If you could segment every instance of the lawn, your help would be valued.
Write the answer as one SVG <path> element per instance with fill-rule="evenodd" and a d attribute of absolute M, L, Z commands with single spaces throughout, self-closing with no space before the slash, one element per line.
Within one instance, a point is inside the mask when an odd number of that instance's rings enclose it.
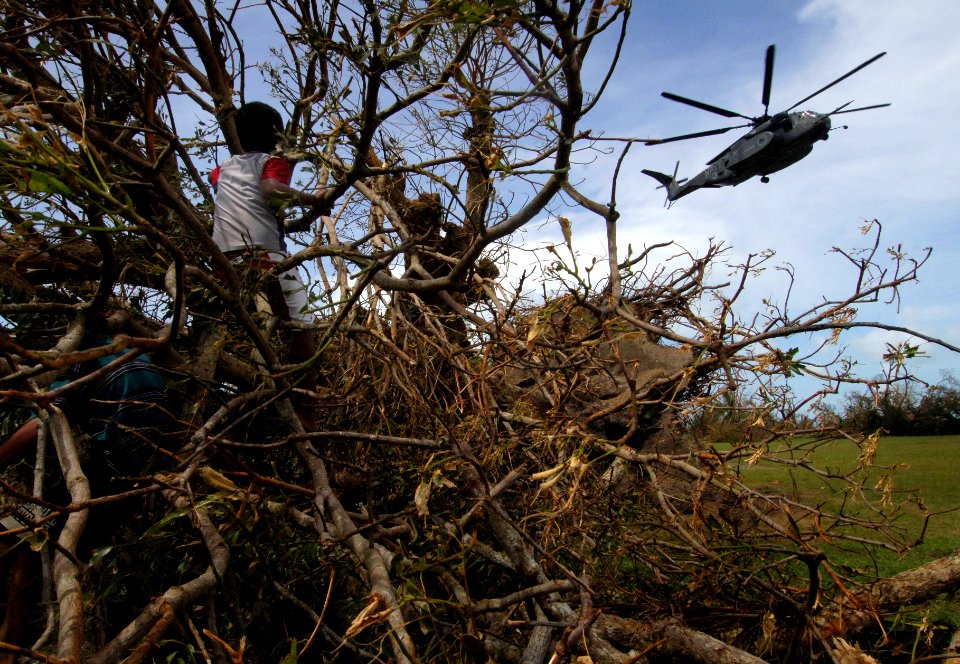
<path fill-rule="evenodd" d="M 879 440 L 874 461 L 862 484 L 865 490 L 860 496 L 843 489 L 839 480 L 828 480 L 803 470 L 796 470 L 762 460 L 752 466 L 743 461 L 737 464 L 745 483 L 761 491 L 776 491 L 795 496 L 808 504 L 820 504 L 837 509 L 846 498 L 846 508 L 869 513 L 872 506 L 897 515 L 896 524 L 902 531 L 904 541 L 914 541 L 921 533 L 924 510 L 932 514 L 921 543 L 905 553 L 881 550 L 873 561 L 860 547 L 834 547 L 824 543 L 825 551 L 832 562 L 862 569 L 869 575 L 876 573 L 885 576 L 920 565 L 960 549 L 960 436 L 933 437 L 886 437 Z M 815 446 L 804 441 L 794 445 L 797 451 L 788 455 L 779 447 L 782 456 L 796 458 L 804 457 L 815 465 L 842 474 L 856 469 L 861 450 L 849 441 L 838 440 Z M 874 488 L 885 478 L 893 482 L 887 486 L 888 496 L 894 504 L 904 502 L 902 510 L 894 511 L 891 505 L 882 503 L 883 489 Z"/>

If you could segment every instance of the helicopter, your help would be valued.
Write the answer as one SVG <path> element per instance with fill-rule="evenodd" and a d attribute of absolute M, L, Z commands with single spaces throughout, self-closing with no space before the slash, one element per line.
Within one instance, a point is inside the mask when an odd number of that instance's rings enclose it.
<path fill-rule="evenodd" d="M 769 182 L 769 174 L 782 170 L 811 153 L 815 142 L 829 138 L 831 116 L 891 106 L 887 103 L 848 109 L 851 101 L 825 114 L 807 110 L 793 111 L 799 106 L 863 69 L 886 54 L 881 52 L 785 110 L 772 115 L 768 115 L 776 46 L 771 44 L 766 51 L 764 80 L 762 94 L 763 114 L 755 118 L 668 92 L 661 93 L 664 98 L 729 118 L 743 118 L 751 123 L 646 141 L 646 146 L 721 134 L 736 129 L 751 127 L 749 131 L 707 163 L 707 168 L 692 178 L 676 180 L 679 163 L 671 175 L 643 168 L 643 173 L 657 180 L 667 191 L 667 205 L 698 189 L 737 185 L 759 174 L 761 182 Z"/>

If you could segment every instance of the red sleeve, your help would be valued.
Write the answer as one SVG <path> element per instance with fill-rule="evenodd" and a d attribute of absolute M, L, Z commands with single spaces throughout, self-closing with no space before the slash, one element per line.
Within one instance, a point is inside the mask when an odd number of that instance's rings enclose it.
<path fill-rule="evenodd" d="M 279 157 L 270 157 L 264 166 L 261 176 L 261 180 L 274 179 L 288 186 L 292 179 L 292 170 L 288 161 Z"/>

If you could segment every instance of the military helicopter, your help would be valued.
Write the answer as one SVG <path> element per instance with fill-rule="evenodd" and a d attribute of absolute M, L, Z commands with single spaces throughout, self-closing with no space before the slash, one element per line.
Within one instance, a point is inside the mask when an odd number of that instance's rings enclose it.
<path fill-rule="evenodd" d="M 761 176 L 761 182 L 769 182 L 769 174 L 783 169 L 808 155 L 817 141 L 828 139 L 831 128 L 831 116 L 891 106 L 887 103 L 848 109 L 850 101 L 826 114 L 809 111 L 792 111 L 797 107 L 863 69 L 886 54 L 881 52 L 787 109 L 772 116 L 768 114 L 776 46 L 770 45 L 766 50 L 765 70 L 762 96 L 763 114 L 756 118 L 667 92 L 661 93 L 664 98 L 729 118 L 743 118 L 751 123 L 646 141 L 646 146 L 721 134 L 734 129 L 752 127 L 748 132 L 707 163 L 708 167 L 691 179 L 676 180 L 677 165 L 672 176 L 660 172 L 644 169 L 643 173 L 657 180 L 667 191 L 667 204 L 698 189 L 737 185 L 755 176 Z"/>

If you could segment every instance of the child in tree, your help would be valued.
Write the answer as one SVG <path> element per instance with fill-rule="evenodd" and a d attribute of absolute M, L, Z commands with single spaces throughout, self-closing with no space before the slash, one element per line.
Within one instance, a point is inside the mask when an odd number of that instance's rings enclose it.
<path fill-rule="evenodd" d="M 224 254 L 236 263 L 245 263 L 248 267 L 270 270 L 273 264 L 288 257 L 284 240 L 285 226 L 279 214 L 283 206 L 292 204 L 314 208 L 305 220 L 314 219 L 321 214 L 329 214 L 329 204 L 323 195 L 304 192 L 291 187 L 292 166 L 284 157 L 272 155 L 282 138 L 283 122 L 278 110 L 262 102 L 251 102 L 240 107 L 235 118 L 236 129 L 243 152 L 230 157 L 213 170 L 210 177 L 216 193 L 213 240 Z M 283 292 L 285 307 L 271 301 L 273 313 L 283 320 L 312 322 L 312 317 L 307 313 L 308 301 L 306 290 L 297 268 L 277 275 Z M 306 335 L 299 335 L 293 349 L 294 359 L 301 360 L 312 356 L 312 342 L 307 350 L 300 347 L 306 340 Z"/>

